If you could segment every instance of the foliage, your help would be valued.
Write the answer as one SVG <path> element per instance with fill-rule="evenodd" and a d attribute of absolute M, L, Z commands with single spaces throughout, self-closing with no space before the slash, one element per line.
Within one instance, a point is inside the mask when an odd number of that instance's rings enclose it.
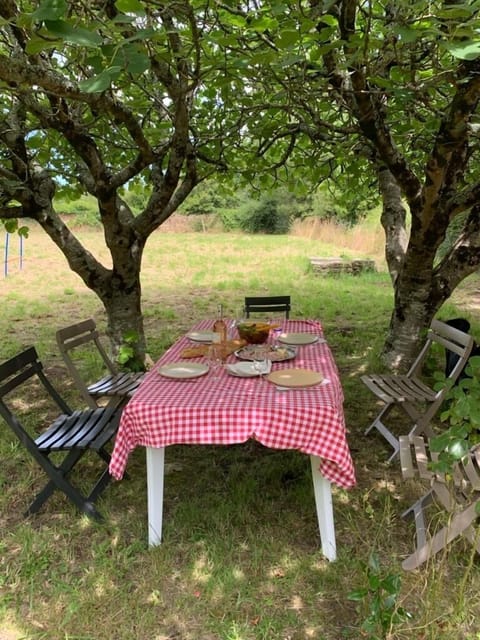
<path fill-rule="evenodd" d="M 466 375 L 459 380 L 457 385 L 453 386 L 447 394 L 445 410 L 441 413 L 441 420 L 450 426 L 432 439 L 430 445 L 433 452 L 438 452 L 438 462 L 432 463 L 432 468 L 441 473 L 451 474 L 454 464 L 468 455 L 470 448 L 480 442 L 480 356 L 473 356 L 469 360 L 465 370 Z"/>
<path fill-rule="evenodd" d="M 218 213 L 225 209 L 237 206 L 239 201 L 238 195 L 233 195 L 228 191 L 222 188 L 222 183 L 213 179 L 198 184 L 186 201 L 179 207 L 178 212 L 187 215 L 208 215 L 214 213 Z"/>
<path fill-rule="evenodd" d="M 17 219 L 0 219 L 0 224 L 3 224 L 6 233 L 16 233 L 20 236 L 27 238 L 28 236 L 28 226 L 19 224 Z"/>
<path fill-rule="evenodd" d="M 239 217 L 239 224 L 241 229 L 246 232 L 253 233 L 281 234 L 288 232 L 291 218 L 288 209 L 281 205 L 275 197 L 270 195 L 261 196 L 260 201 L 247 203 L 241 210 Z"/>
<path fill-rule="evenodd" d="M 395 625 L 406 620 L 411 616 L 403 607 L 399 606 L 398 601 L 401 589 L 401 578 L 399 574 L 393 573 L 384 573 L 381 568 L 378 556 L 375 552 L 371 552 L 368 562 L 364 567 L 367 582 L 367 586 L 356 590 L 349 593 L 349 599 L 356 602 L 366 602 L 369 612 L 361 626 L 362 630 L 366 633 L 368 640 L 383 640 L 388 637 Z"/>
<path fill-rule="evenodd" d="M 134 331 L 129 331 L 124 334 L 121 344 L 119 346 L 116 360 L 123 370 L 136 372 L 145 371 L 145 366 L 143 360 L 139 360 L 137 354 L 136 345 L 139 339 L 138 333 Z"/>
<path fill-rule="evenodd" d="M 420 332 L 459 283 L 480 265 L 478 106 L 480 93 L 477 3 L 420 0 L 392 2 L 343 0 L 332 2 L 271 1 L 243 4 L 195 2 L 156 3 L 149 0 L 123 0 L 101 3 L 13 0 L 0 4 L 1 162 L 0 218 L 31 216 L 40 222 L 86 284 L 93 287 L 108 312 L 117 340 L 124 330 L 114 309 L 129 309 L 128 323 L 142 335 L 140 276 L 142 253 L 148 236 L 183 204 L 197 185 L 213 176 L 228 176 L 236 183 L 251 183 L 261 194 L 270 194 L 281 182 L 288 184 L 298 198 L 305 197 L 326 180 L 336 185 L 346 220 L 354 220 L 382 194 L 388 263 L 395 289 L 391 328 L 385 344 L 387 364 L 408 363 Z M 88 192 L 95 197 L 114 269 L 105 269 L 63 226 L 51 202 L 55 191 L 73 196 Z M 277 203 L 266 203 L 241 217 L 247 229 L 285 230 L 288 218 Z M 451 222 L 462 213 L 468 213 L 458 239 L 442 260 L 435 259 Z M 147 187 L 145 196 L 130 207 L 126 192 Z"/>
<path fill-rule="evenodd" d="M 338 233 L 337 238 L 227 234 L 153 234 L 147 245 L 142 283 L 148 350 L 155 360 L 201 318 L 214 318 L 219 295 L 229 316 L 240 307 L 245 293 L 292 293 L 293 317 L 319 318 L 341 373 L 347 426 L 360 481 L 354 491 L 333 491 L 339 559 L 330 565 L 321 556 L 308 459 L 297 451 L 270 451 L 251 442 L 232 447 L 170 447 L 166 453 L 164 543 L 154 551 L 147 547 L 145 453 L 141 448 L 130 455 L 127 480 L 112 484 L 98 504 L 107 521 L 96 526 L 82 518 L 60 495 L 51 497 L 42 513 L 25 521 L 23 511 L 36 487 L 43 486 L 43 474 L 0 428 L 0 509 L 3 525 L 0 529 L 0 629 L 30 640 L 166 638 L 176 636 L 184 640 L 240 638 L 247 640 L 314 638 L 318 640 L 367 639 L 361 625 L 370 612 L 371 594 L 356 603 L 347 600 L 349 590 L 367 585 L 364 563 L 373 547 L 381 558 L 382 577 L 398 574 L 398 556 L 411 549 L 412 528 L 398 517 L 411 495 L 401 477 L 399 465 L 385 465 L 385 450 L 363 431 L 371 419 L 372 397 L 358 379 L 367 366 L 371 369 L 386 330 L 392 294 L 380 255 L 381 273 L 358 276 L 318 277 L 306 269 L 308 255 L 368 254 L 371 244 L 358 245 L 366 230 L 359 228 L 357 234 Z M 35 225 L 26 244 L 27 261 L 22 272 L 13 273 L 2 281 L 3 312 L 0 316 L 0 362 L 34 342 L 59 388 L 70 401 L 74 400 L 72 382 L 65 374 L 55 340 L 55 328 L 67 317 L 94 317 L 102 334 L 107 322 L 96 298 L 66 266 L 61 252 L 49 252 L 50 239 Z M 397 601 L 414 614 L 412 621 L 393 627 L 391 640 L 451 640 L 461 634 L 473 640 L 478 631 L 479 571 L 472 570 L 460 610 L 453 612 L 467 562 L 463 545 L 455 545 L 447 557 L 438 556 L 420 571 L 403 573 Z M 85 227 L 81 236 L 94 254 L 102 252 L 103 231 Z M 22 398 L 22 405 L 33 421 L 45 411 L 36 398 Z M 87 461 L 83 467 L 86 480 L 95 472 Z M 459 308 L 449 308 L 450 317 L 463 313 Z M 478 289 L 480 276 L 473 276 L 471 285 Z M 472 333 L 480 329 L 473 313 Z"/>

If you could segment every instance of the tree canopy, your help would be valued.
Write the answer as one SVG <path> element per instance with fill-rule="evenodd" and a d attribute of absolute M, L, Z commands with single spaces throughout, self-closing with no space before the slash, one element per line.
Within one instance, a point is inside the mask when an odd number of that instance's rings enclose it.
<path fill-rule="evenodd" d="M 144 348 L 139 274 L 145 239 L 182 204 L 197 184 L 211 176 L 234 175 L 266 187 L 291 178 L 298 194 L 328 178 L 344 185 L 346 199 L 362 193 L 379 194 L 383 203 L 382 223 L 386 234 L 386 254 L 396 298 L 384 355 L 391 366 L 410 360 L 421 332 L 462 279 L 477 269 L 480 261 L 478 153 L 479 46 L 477 40 L 479 2 L 325 0 L 233 3 L 179 0 L 165 3 L 150 0 L 0 1 L 0 217 L 9 220 L 28 217 L 36 219 L 64 253 L 70 265 L 99 296 L 107 311 L 111 335 L 117 344 L 127 329 L 139 332 L 139 356 Z M 102 265 L 81 244 L 54 209 L 54 194 L 89 192 L 96 200 L 112 265 Z M 146 190 L 144 210 L 134 215 L 123 196 L 125 187 L 135 183 Z M 449 250 L 440 258 L 437 252 L 451 227 L 462 215 L 464 222 Z"/>

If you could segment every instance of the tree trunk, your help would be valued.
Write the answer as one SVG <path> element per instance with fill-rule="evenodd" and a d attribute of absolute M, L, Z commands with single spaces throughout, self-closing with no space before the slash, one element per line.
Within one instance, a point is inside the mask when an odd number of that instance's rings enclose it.
<path fill-rule="evenodd" d="M 100 299 L 105 309 L 107 317 L 107 332 L 111 342 L 113 360 L 117 363 L 122 362 L 125 368 L 135 370 L 143 370 L 146 346 L 141 305 L 141 291 L 140 276 L 142 255 L 145 242 L 140 233 L 133 233 L 131 227 L 127 225 L 115 224 L 114 230 L 110 229 L 106 237 L 113 263 L 111 268 L 105 267 L 82 245 L 50 204 L 34 216 L 45 231 L 60 249 L 65 256 L 71 269 L 81 277 L 87 287 L 91 289 Z"/>
<path fill-rule="evenodd" d="M 432 295 L 432 277 L 428 276 L 427 270 L 421 270 L 421 259 L 416 256 L 410 254 L 404 263 L 404 268 L 394 284 L 395 303 L 390 320 L 390 324 L 382 355 L 385 364 L 392 370 L 399 372 L 405 372 L 416 357 L 422 346 L 425 331 L 444 300 L 436 298 Z"/>
<path fill-rule="evenodd" d="M 402 194 L 397 182 L 391 172 L 386 167 L 381 166 L 378 170 L 379 189 L 382 197 L 383 205 L 381 219 L 381 223 L 385 233 L 385 256 L 388 269 L 393 285 L 395 283 L 401 270 L 408 243 L 408 236 L 406 228 L 406 210 L 402 200 Z"/>
<path fill-rule="evenodd" d="M 394 370 L 403 371 L 408 368 L 418 353 L 423 341 L 425 332 L 433 319 L 458 285 L 469 275 L 478 270 L 480 259 L 480 217 L 475 206 L 467 219 L 464 229 L 440 262 L 437 258 L 437 250 L 445 236 L 446 226 L 441 215 L 434 216 L 430 225 L 422 226 L 419 221 L 423 218 L 414 212 L 411 237 L 403 261 L 401 270 L 394 284 L 395 301 L 389 329 L 382 356 L 387 366 Z"/>
<path fill-rule="evenodd" d="M 142 312 L 141 307 L 141 293 L 139 278 L 139 271 L 137 271 L 138 286 L 132 288 L 118 287 L 112 287 L 106 296 L 104 292 L 96 292 L 103 302 L 107 315 L 107 333 L 110 339 L 114 352 L 112 356 L 113 360 L 120 363 L 121 368 L 137 371 L 144 369 L 144 363 L 146 347 Z"/>

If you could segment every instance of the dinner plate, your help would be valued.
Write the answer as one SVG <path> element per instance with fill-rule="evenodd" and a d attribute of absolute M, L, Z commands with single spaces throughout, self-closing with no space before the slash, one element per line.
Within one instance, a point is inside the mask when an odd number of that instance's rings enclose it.
<path fill-rule="evenodd" d="M 219 334 L 214 332 L 206 331 L 208 332 L 191 332 L 186 335 L 191 340 L 197 342 L 202 342 L 207 343 L 218 341 Z"/>
<path fill-rule="evenodd" d="M 305 345 L 314 343 L 318 341 L 319 339 L 317 335 L 309 333 L 283 333 L 278 336 L 278 341 L 285 344 L 296 345 Z"/>
<path fill-rule="evenodd" d="M 264 371 L 258 372 L 254 367 L 253 362 L 242 361 L 234 364 L 227 364 L 225 368 L 228 373 L 233 376 L 238 377 L 254 377 L 267 374 L 271 371 L 271 362 L 268 360 Z"/>
<path fill-rule="evenodd" d="M 206 374 L 209 369 L 208 365 L 204 363 L 196 363 L 179 361 L 179 362 L 170 363 L 163 365 L 158 368 L 158 373 L 165 377 L 177 379 L 195 378 Z"/>
<path fill-rule="evenodd" d="M 305 369 L 297 369 L 294 368 L 290 369 L 286 369 L 274 371 L 267 376 L 267 379 L 277 385 L 285 387 L 309 387 L 320 383 L 323 379 L 323 375 L 316 371 Z"/>
<path fill-rule="evenodd" d="M 280 362 L 292 359 L 296 356 L 296 349 L 293 347 L 286 347 L 280 347 L 276 349 L 270 349 L 267 354 L 267 359 L 273 362 Z M 255 351 L 258 345 L 247 345 L 234 352 L 236 357 L 242 360 L 254 360 Z"/>

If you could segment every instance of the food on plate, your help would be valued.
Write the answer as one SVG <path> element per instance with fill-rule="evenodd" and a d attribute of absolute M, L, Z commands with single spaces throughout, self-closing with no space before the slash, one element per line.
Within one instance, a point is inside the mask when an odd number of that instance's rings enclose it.
<path fill-rule="evenodd" d="M 285 347 L 275 348 L 272 346 L 268 346 L 266 353 L 266 359 L 272 362 L 279 362 L 292 359 L 296 356 L 296 349 L 293 347 Z M 242 360 L 254 360 L 256 350 L 255 345 L 247 345 L 235 352 L 235 355 Z"/>

